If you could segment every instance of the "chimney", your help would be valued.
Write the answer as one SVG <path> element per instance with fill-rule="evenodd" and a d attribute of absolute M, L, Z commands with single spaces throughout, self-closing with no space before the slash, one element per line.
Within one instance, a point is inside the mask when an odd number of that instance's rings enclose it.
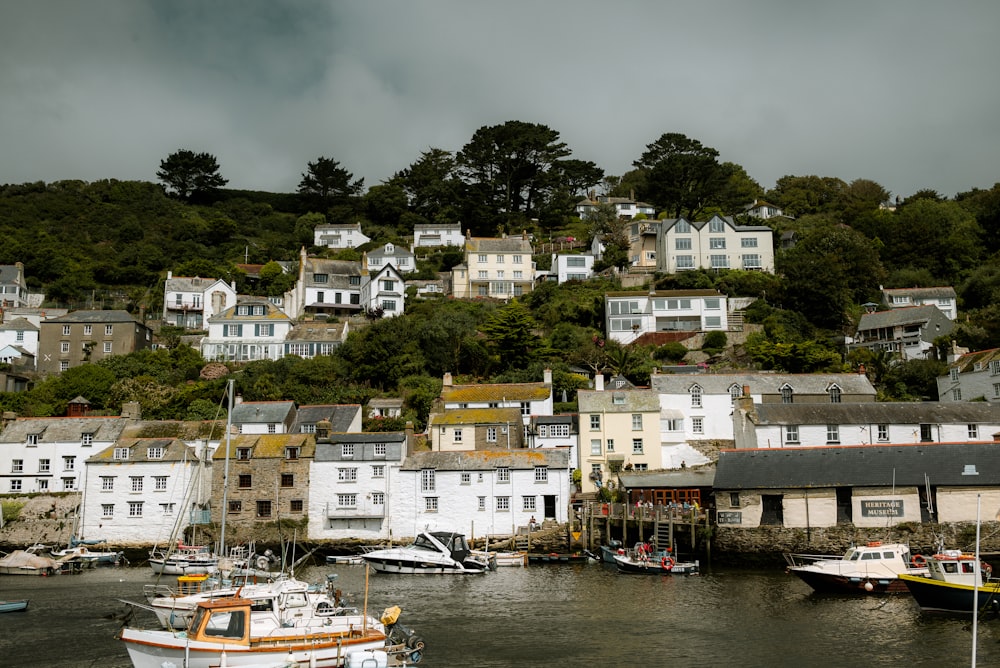
<path fill-rule="evenodd" d="M 170 270 L 167 271 L 167 277 L 166 275 L 167 280 L 173 279 L 172 278 L 172 271 Z"/>
<path fill-rule="evenodd" d="M 453 383 L 452 374 L 449 372 L 445 372 L 443 376 L 443 387 L 452 387 Z"/>
<path fill-rule="evenodd" d="M 597 373 L 595 376 L 595 390 L 601 392 L 599 391 L 604 391 L 604 378 L 603 373 Z"/>
<path fill-rule="evenodd" d="M 551 385 L 553 381 L 552 372 L 551 368 L 546 368 L 543 372 L 543 383 Z"/>
<path fill-rule="evenodd" d="M 866 369 L 865 364 L 861 363 L 858 368 L 858 374 L 861 375 L 866 375 Z"/>
<path fill-rule="evenodd" d="M 329 441 L 331 430 L 332 432 L 332 424 L 329 420 L 321 419 L 315 424 L 316 432 L 316 441 Z"/>
<path fill-rule="evenodd" d="M 407 421 L 404 428 L 405 438 L 405 449 L 404 456 L 407 456 L 413 452 L 414 442 L 414 423 L 411 421 Z"/>
<path fill-rule="evenodd" d="M 141 420 L 141 407 L 139 402 L 132 401 L 123 403 L 121 413 L 121 417 L 131 420 Z"/>

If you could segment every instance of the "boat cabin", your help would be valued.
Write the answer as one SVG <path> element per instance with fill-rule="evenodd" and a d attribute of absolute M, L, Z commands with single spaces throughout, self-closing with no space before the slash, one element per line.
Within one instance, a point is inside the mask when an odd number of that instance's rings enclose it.
<path fill-rule="evenodd" d="M 872 541 L 862 545 L 849 548 L 844 556 L 844 561 L 860 561 L 864 562 L 887 561 L 901 562 L 905 565 L 911 562 L 909 549 L 907 545 L 899 543 L 890 543 L 884 544 L 879 541 Z"/>
<path fill-rule="evenodd" d="M 250 645 L 251 600 L 239 598 L 200 602 L 188 632 L 190 640 L 246 646 Z"/>
<path fill-rule="evenodd" d="M 948 583 L 982 587 L 984 573 L 987 580 L 992 575 L 992 567 L 987 563 L 980 561 L 981 568 L 977 570 L 975 555 L 961 552 L 960 550 L 944 550 L 927 560 L 927 566 L 931 577 Z"/>

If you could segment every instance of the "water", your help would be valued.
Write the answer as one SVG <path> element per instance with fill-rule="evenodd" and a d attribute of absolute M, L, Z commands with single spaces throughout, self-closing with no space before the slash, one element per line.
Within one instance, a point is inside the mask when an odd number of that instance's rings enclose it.
<path fill-rule="evenodd" d="M 428 643 L 422 666 L 429 668 L 473 668 L 613 666 L 940 666 L 970 666 L 972 637 L 969 619 L 923 615 L 909 596 L 851 598 L 820 596 L 781 569 L 752 571 L 718 569 L 699 577 L 621 575 L 605 565 L 589 564 L 505 568 L 483 576 L 369 576 L 369 611 L 397 604 L 403 608 L 402 622 L 414 628 Z M 19 666 L 129 668 L 130 663 L 122 643 L 114 639 L 123 606 L 117 598 L 141 601 L 142 585 L 154 581 L 147 568 L 105 569 L 49 578 L 0 576 L 0 598 L 30 598 L 28 612 L 0 614 L 0 666 Z M 320 566 L 299 571 L 300 578 L 320 582 L 330 572 L 339 573 L 338 586 L 361 606 L 366 581 L 363 566 Z M 1000 666 L 1000 619 L 981 620 L 978 647 L 978 666 Z M 136 620 L 149 621 L 148 613 L 141 613 Z"/>

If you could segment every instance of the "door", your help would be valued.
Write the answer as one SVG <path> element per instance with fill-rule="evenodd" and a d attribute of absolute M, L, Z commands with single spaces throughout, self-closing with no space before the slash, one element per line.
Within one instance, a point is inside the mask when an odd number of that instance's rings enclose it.
<path fill-rule="evenodd" d="M 783 525 L 783 495 L 762 495 L 762 508 L 761 525 Z"/>
<path fill-rule="evenodd" d="M 852 522 L 852 489 L 845 487 L 839 487 L 836 489 L 837 523 L 847 523 Z"/>
<path fill-rule="evenodd" d="M 556 495 L 544 495 L 543 500 L 544 512 L 543 517 L 546 519 L 556 519 Z"/>

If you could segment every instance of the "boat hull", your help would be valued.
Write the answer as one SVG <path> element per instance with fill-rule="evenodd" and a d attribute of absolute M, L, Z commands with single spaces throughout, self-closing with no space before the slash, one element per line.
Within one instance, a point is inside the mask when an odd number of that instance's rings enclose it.
<path fill-rule="evenodd" d="M 17 601 L 0 601 L 0 613 L 22 611 L 26 610 L 28 606 L 28 600 L 19 600 Z"/>
<path fill-rule="evenodd" d="M 619 571 L 625 573 L 652 575 L 687 575 L 696 574 L 700 571 L 698 562 L 674 562 L 662 558 L 637 561 L 626 556 L 616 555 L 614 559 L 615 564 Z"/>
<path fill-rule="evenodd" d="M 480 574 L 485 572 L 487 568 L 470 568 L 460 563 L 449 564 L 430 561 L 415 561 L 391 557 L 380 557 L 369 554 L 364 556 L 364 561 L 372 567 L 375 571 L 383 573 L 408 574 Z"/>
<path fill-rule="evenodd" d="M 902 593 L 907 591 L 906 585 L 897 577 L 879 576 L 845 575 L 826 572 L 819 572 L 805 568 L 792 568 L 788 569 L 818 593 L 843 594 L 873 594 Z"/>
<path fill-rule="evenodd" d="M 911 593 L 922 610 L 928 611 L 972 615 L 975 595 L 974 587 L 970 585 L 945 582 L 930 578 L 910 576 L 901 576 L 901 581 Z M 978 588 L 978 603 L 980 610 L 1000 612 L 1000 583 L 988 582 Z"/>

